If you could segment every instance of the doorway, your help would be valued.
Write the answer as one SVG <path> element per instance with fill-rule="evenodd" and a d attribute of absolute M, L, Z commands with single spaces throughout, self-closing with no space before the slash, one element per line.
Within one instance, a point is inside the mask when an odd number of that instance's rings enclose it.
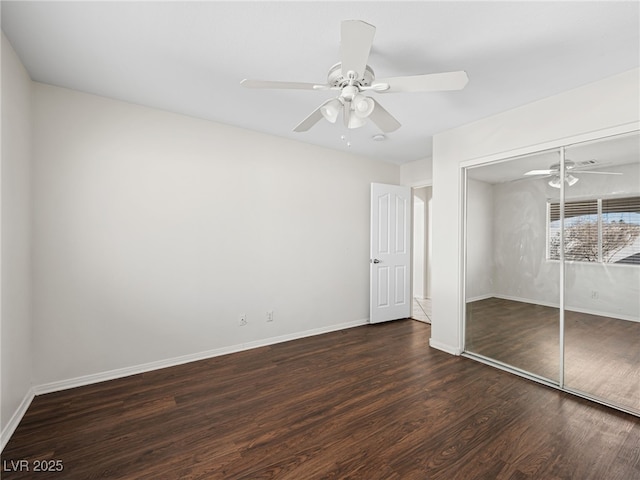
<path fill-rule="evenodd" d="M 412 187 L 412 201 L 413 205 L 412 228 L 412 302 L 411 317 L 416 320 L 431 323 L 431 209 L 432 186 Z"/>
<path fill-rule="evenodd" d="M 410 188 L 405 186 L 371 183 L 370 263 L 370 323 L 374 323 L 407 318 L 411 315 L 411 223 L 411 210 L 412 196 Z"/>

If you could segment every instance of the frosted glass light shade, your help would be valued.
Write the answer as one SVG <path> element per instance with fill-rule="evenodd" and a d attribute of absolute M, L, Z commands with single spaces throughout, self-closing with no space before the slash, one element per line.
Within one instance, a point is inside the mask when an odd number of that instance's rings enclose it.
<path fill-rule="evenodd" d="M 548 183 L 551 187 L 556 188 L 560 188 L 561 186 L 561 180 L 559 175 L 554 175 Z M 567 173 L 565 176 L 565 182 L 569 185 L 567 186 L 572 186 L 580 180 L 576 177 L 572 175 Z"/>
<path fill-rule="evenodd" d="M 374 109 L 375 105 L 374 101 L 370 98 L 363 95 L 357 95 L 352 102 L 354 106 L 354 112 L 357 117 L 362 119 L 367 118 L 371 114 Z"/>
<path fill-rule="evenodd" d="M 341 101 L 337 98 L 330 101 L 326 104 L 322 106 L 320 110 L 322 115 L 331 123 L 335 123 L 343 105 Z"/>
<path fill-rule="evenodd" d="M 348 123 L 347 127 L 350 129 L 358 128 L 363 126 L 367 123 L 365 118 L 360 118 L 353 110 L 350 114 Z"/>

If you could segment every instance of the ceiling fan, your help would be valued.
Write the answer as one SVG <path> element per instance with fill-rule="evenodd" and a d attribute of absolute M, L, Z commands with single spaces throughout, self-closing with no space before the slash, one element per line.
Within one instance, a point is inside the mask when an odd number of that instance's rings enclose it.
<path fill-rule="evenodd" d="M 622 175 L 622 173 L 614 172 L 597 171 L 589 170 L 583 170 L 584 168 L 588 168 L 598 164 L 597 160 L 589 160 L 577 163 L 570 160 L 565 160 L 565 173 L 564 178 L 568 186 L 572 186 L 577 183 L 579 179 L 575 175 L 589 174 L 608 175 Z M 551 177 L 548 183 L 551 187 L 557 188 L 561 187 L 560 163 L 557 163 L 550 166 L 550 168 L 545 170 L 531 170 L 523 174 L 526 176 L 536 176 Z"/>
<path fill-rule="evenodd" d="M 323 118 L 334 124 L 341 113 L 346 128 L 357 128 L 363 126 L 368 118 L 386 133 L 396 131 L 402 125 L 374 99 L 364 94 L 371 91 L 377 93 L 446 91 L 463 89 L 469 80 L 465 71 L 394 77 L 376 80 L 373 69 L 367 64 L 376 28 L 368 23 L 358 20 L 344 20 L 341 25 L 341 40 L 340 49 L 341 61 L 329 69 L 326 84 L 319 84 L 295 82 L 267 81 L 243 79 L 240 84 L 248 88 L 275 89 L 296 89 L 321 91 L 334 90 L 341 92 L 338 96 L 325 102 L 294 128 L 295 133 L 307 131 Z"/>

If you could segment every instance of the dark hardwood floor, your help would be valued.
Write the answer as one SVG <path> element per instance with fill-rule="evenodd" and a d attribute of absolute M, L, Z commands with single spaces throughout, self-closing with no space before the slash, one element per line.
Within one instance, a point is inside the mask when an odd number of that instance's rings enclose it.
<path fill-rule="evenodd" d="M 640 323 L 575 312 L 567 311 L 565 315 L 565 386 L 640 412 Z M 557 382 L 559 377 L 559 309 L 538 305 L 496 298 L 467 303 L 466 350 L 492 358 Z"/>
<path fill-rule="evenodd" d="M 628 480 L 640 478 L 640 419 L 558 391 L 465 358 L 452 356 L 428 347 L 431 326 L 417 321 L 404 320 L 354 328 L 37 397 L 2 454 L 4 479 L 296 479 L 389 479 L 450 480 L 463 479 Z M 36 460 L 61 460 L 63 473 L 33 473 Z M 32 468 L 29 472 L 5 471 L 25 459 Z"/>
<path fill-rule="evenodd" d="M 557 382 L 559 378 L 559 309 L 544 306 L 493 298 L 467 303 L 465 341 L 465 349 L 502 362 Z"/>

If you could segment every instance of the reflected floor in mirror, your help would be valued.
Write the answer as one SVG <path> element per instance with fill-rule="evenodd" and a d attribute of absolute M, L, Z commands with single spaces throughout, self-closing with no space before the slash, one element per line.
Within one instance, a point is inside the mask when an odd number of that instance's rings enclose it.
<path fill-rule="evenodd" d="M 640 412 L 640 322 L 627 321 L 601 316 L 568 311 L 565 315 L 565 386 L 631 409 Z M 466 351 L 484 356 L 557 382 L 559 375 L 559 309 L 555 308 L 492 297 L 467 304 Z"/>

